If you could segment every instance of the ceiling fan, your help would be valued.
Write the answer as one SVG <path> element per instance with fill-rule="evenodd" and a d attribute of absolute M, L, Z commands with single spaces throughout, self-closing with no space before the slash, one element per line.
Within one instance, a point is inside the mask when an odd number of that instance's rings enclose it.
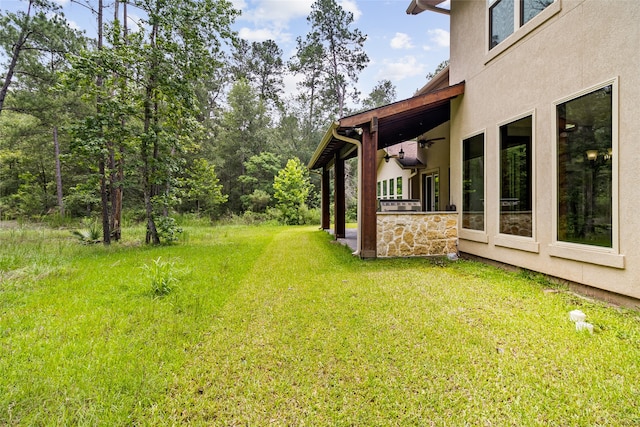
<path fill-rule="evenodd" d="M 444 137 L 437 137 L 439 138 L 423 139 L 417 141 L 420 147 L 420 148 L 424 148 L 428 149 L 437 141 L 447 139 Z"/>

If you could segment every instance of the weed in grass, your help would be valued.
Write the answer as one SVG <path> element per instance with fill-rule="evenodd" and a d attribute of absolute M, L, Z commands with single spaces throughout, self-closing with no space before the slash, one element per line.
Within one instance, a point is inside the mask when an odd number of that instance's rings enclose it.
<path fill-rule="evenodd" d="M 175 266 L 174 262 L 162 261 L 159 256 L 157 259 L 153 260 L 151 264 L 146 264 L 143 266 L 150 284 L 152 293 L 156 296 L 164 296 L 169 294 L 174 288 L 178 281 L 174 274 L 175 270 Z"/>
<path fill-rule="evenodd" d="M 102 231 L 100 226 L 97 220 L 83 220 L 83 225 L 87 228 L 79 230 L 71 230 L 72 235 L 76 237 L 80 242 L 87 244 L 92 244 L 99 243 L 101 237 Z"/>

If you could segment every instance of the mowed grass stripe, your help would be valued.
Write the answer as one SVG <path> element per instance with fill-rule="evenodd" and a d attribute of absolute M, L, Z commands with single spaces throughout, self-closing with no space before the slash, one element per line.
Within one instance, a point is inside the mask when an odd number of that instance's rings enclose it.
<path fill-rule="evenodd" d="M 226 425 L 549 425 L 592 425 L 601 424 L 632 425 L 640 419 L 634 404 L 638 374 L 633 368 L 613 375 L 592 362 L 603 363 L 610 356 L 614 366 L 627 366 L 640 355 L 636 342 L 621 342 L 602 331 L 595 337 L 576 334 L 566 316 L 575 304 L 588 306 L 591 316 L 610 313 L 611 309 L 559 293 L 544 293 L 541 283 L 475 263 L 463 262 L 441 265 L 421 259 L 363 262 L 352 257 L 347 249 L 328 244 L 325 234 L 306 228 L 284 229 L 276 235 L 228 304 L 188 368 L 180 374 L 166 404 L 162 419 L 174 423 Z M 628 327 L 638 326 L 633 316 L 620 319 Z M 606 347 L 612 344 L 623 345 L 613 355 Z"/>

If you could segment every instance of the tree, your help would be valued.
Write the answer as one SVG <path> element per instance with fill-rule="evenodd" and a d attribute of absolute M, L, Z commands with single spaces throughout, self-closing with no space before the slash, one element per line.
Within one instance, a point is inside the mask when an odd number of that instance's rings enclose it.
<path fill-rule="evenodd" d="M 353 14 L 344 10 L 335 0 L 317 0 L 313 3 L 311 12 L 307 19 L 312 30 L 305 39 L 297 38 L 297 52 L 292 62 L 292 70 L 305 73 L 302 87 L 309 89 L 310 101 L 311 105 L 315 104 L 316 97 L 331 105 L 331 111 L 339 117 L 343 115 L 349 95 L 356 98 L 358 94 L 355 85 L 358 80 L 359 73 L 367 66 L 369 59 L 364 50 L 364 44 L 367 38 L 359 30 L 350 28 L 354 21 Z"/>
<path fill-rule="evenodd" d="M 99 165 L 112 155 L 114 141 L 129 140 L 138 157 L 140 186 L 147 224 L 147 243 L 159 244 L 162 237 L 155 222 L 167 225 L 173 222 L 166 220 L 172 207 L 177 201 L 175 185 L 186 154 L 196 149 L 205 136 L 202 121 L 202 107 L 198 101 L 197 93 L 203 81 L 210 81 L 223 65 L 220 61 L 223 43 L 234 38 L 230 26 L 237 13 L 226 0 L 138 0 L 131 4 L 140 9 L 145 17 L 141 30 L 128 36 L 136 39 L 122 44 L 116 36 L 121 27 L 116 22 L 111 26 L 111 45 L 94 52 L 86 52 L 75 60 L 75 81 L 89 93 L 100 107 L 90 120 L 85 121 L 83 141 L 93 147 Z M 111 173 L 100 166 L 100 176 L 107 177 Z M 124 119 L 136 118 L 136 122 L 126 126 Z M 163 230 L 164 235 L 173 235 L 169 230 Z M 132 109 L 125 115 L 121 115 L 127 108 Z M 96 80 L 89 76 L 100 76 Z M 107 209 L 103 202 L 103 211 Z"/>
<path fill-rule="evenodd" d="M 431 72 L 426 75 L 426 79 L 429 81 L 432 79 L 439 73 L 447 67 L 449 66 L 449 59 L 442 61 L 436 68 L 433 72 Z"/>
<path fill-rule="evenodd" d="M 303 166 L 298 158 L 288 159 L 287 164 L 284 169 L 280 170 L 273 183 L 274 192 L 274 196 L 277 201 L 276 207 L 280 212 L 284 223 L 290 225 L 296 225 L 302 223 L 301 213 L 305 206 L 305 202 L 311 190 L 311 185 L 309 181 L 308 172 L 307 168 Z"/>
<path fill-rule="evenodd" d="M 242 211 L 242 196 L 249 194 L 254 190 L 239 179 L 240 175 L 245 175 L 245 162 L 264 151 L 268 151 L 270 135 L 270 121 L 264 105 L 246 80 L 239 80 L 232 88 L 227 99 L 228 109 L 222 115 L 219 132 L 216 138 L 215 156 L 220 178 L 224 188 L 224 192 L 229 195 L 228 209 L 232 212 L 237 213 Z"/>
<path fill-rule="evenodd" d="M 241 196 L 243 207 L 256 212 L 262 211 L 269 205 L 273 192 L 273 180 L 281 167 L 281 163 L 280 159 L 277 155 L 267 151 L 263 151 L 257 155 L 252 156 L 244 163 L 245 173 L 237 179 L 245 186 L 245 195 Z"/>
<path fill-rule="evenodd" d="M 390 80 L 382 80 L 377 83 L 374 87 L 371 92 L 363 102 L 364 109 L 373 109 L 385 105 L 389 104 L 395 101 L 397 96 L 395 87 Z"/>
<path fill-rule="evenodd" d="M 66 142 L 64 134 L 59 136 L 58 127 L 78 111 L 78 100 L 68 92 L 58 92 L 55 97 L 50 94 L 59 81 L 58 73 L 70 66 L 66 56 L 77 52 L 86 44 L 86 40 L 79 32 L 72 29 L 55 4 L 44 1 L 28 1 L 27 11 L 0 14 L 0 50 L 4 51 L 8 59 L 7 69 L 0 93 L 0 110 L 10 110 L 33 118 L 27 137 L 19 141 L 20 149 L 25 155 L 21 157 L 20 167 L 24 169 L 22 177 L 34 177 L 23 182 L 21 195 L 33 200 L 36 193 L 41 204 L 29 204 L 31 210 L 22 210 L 21 215 L 33 215 L 46 213 L 57 203 L 60 214 L 64 215 L 63 192 L 61 171 L 60 146 Z M 49 194 L 55 185 L 56 199 Z M 10 115 L 12 121 L 21 116 Z M 32 184 L 38 188 L 27 190 Z M 6 133 L 9 138 L 14 133 Z"/>
<path fill-rule="evenodd" d="M 184 177 L 179 180 L 185 199 L 195 205 L 195 213 L 200 214 L 201 210 L 210 213 L 220 205 L 226 202 L 228 197 L 222 193 L 222 187 L 216 174 L 214 166 L 209 163 L 206 159 L 200 158 L 195 158 L 188 166 Z"/>

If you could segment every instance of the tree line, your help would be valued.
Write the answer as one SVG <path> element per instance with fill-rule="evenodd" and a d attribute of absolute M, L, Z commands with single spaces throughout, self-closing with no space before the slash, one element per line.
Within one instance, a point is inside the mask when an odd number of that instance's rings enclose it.
<path fill-rule="evenodd" d="M 176 228 L 174 213 L 191 213 L 217 218 L 226 215 L 275 216 L 288 223 L 302 222 L 305 211 L 318 206 L 317 189 L 305 168 L 329 121 L 361 109 L 373 108 L 395 100 L 395 87 L 388 81 L 381 81 L 364 100 L 355 89 L 359 74 L 370 62 L 363 48 L 366 36 L 354 27 L 354 17 L 333 0 L 316 0 L 307 19 L 311 32 L 297 39 L 296 53 L 287 61 L 276 41 L 250 42 L 239 38 L 231 26 L 240 13 L 227 0 L 117 0 L 108 7 L 100 0 L 78 3 L 92 10 L 97 26 L 97 38 L 91 38 L 70 26 L 57 3 L 50 0 L 25 0 L 18 11 L 0 11 L 0 55 L 2 76 L 0 94 L 0 219 L 99 217 L 104 244 L 121 238 L 123 215 L 146 223 L 148 244 L 174 239 Z M 287 72 L 302 76 L 296 95 L 285 95 L 283 82 Z M 144 18 L 133 28 L 129 25 L 131 12 Z"/>

